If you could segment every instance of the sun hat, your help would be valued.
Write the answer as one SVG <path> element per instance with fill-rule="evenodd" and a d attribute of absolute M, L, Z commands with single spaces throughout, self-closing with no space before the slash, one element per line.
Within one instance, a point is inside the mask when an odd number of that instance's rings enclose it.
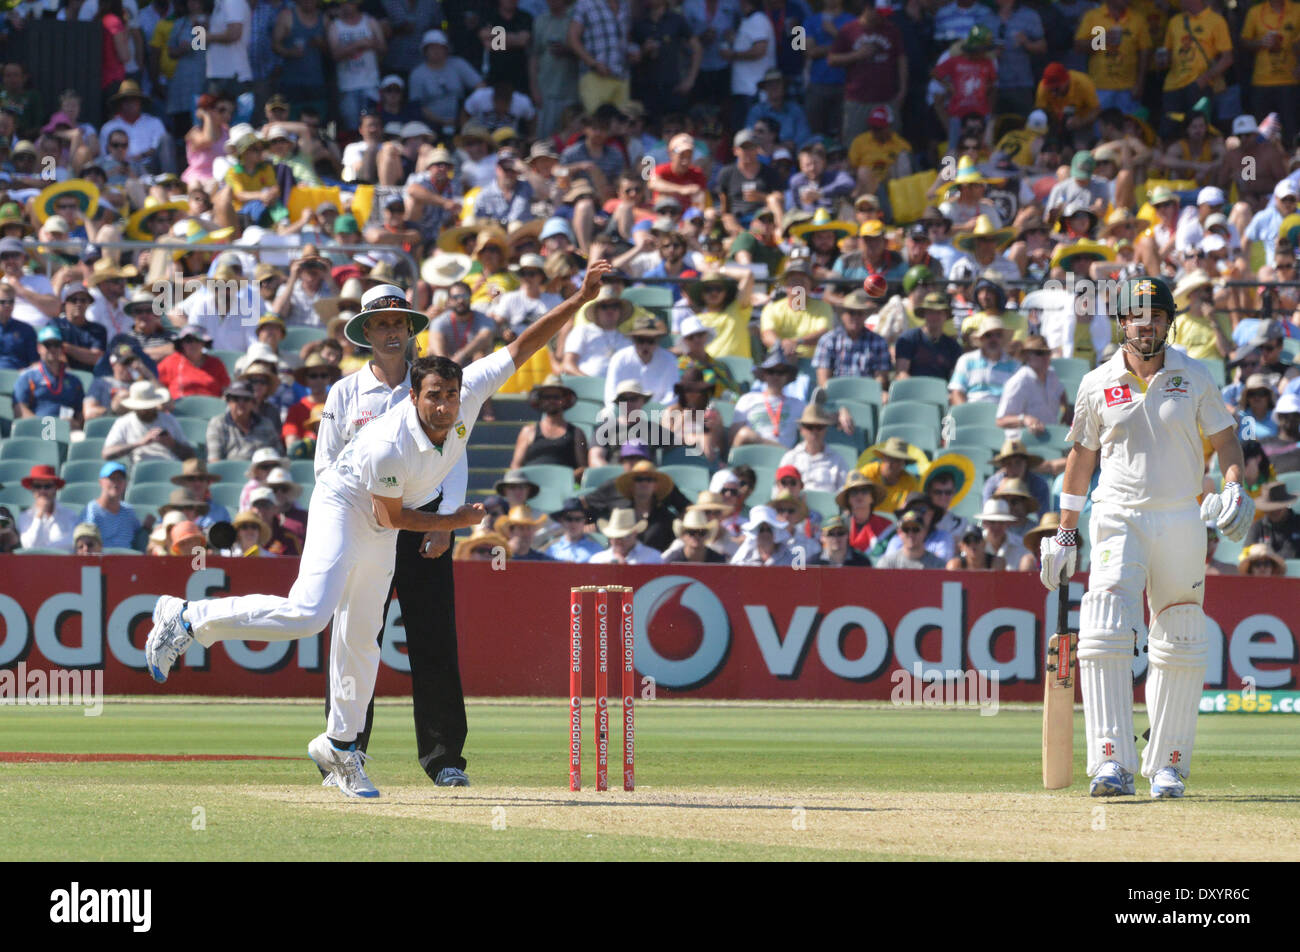
<path fill-rule="evenodd" d="M 779 517 L 770 505 L 757 505 L 750 510 L 749 518 L 741 527 L 746 537 L 752 539 L 756 537 L 760 528 L 765 524 L 772 530 L 774 541 L 778 544 L 788 540 L 790 536 L 786 523 Z"/>
<path fill-rule="evenodd" d="M 193 457 L 183 462 L 181 473 L 170 478 L 171 483 L 181 486 L 185 485 L 186 479 L 200 477 L 210 484 L 222 481 L 222 476 L 208 471 L 206 461 L 199 457 Z"/>
<path fill-rule="evenodd" d="M 260 466 L 271 464 L 273 468 L 287 467 L 291 464 L 288 459 L 280 456 L 274 448 L 264 447 L 255 451 L 244 476 L 249 479 L 254 479 L 256 471 Z"/>
<path fill-rule="evenodd" d="M 719 525 L 718 520 L 710 518 L 708 508 L 695 505 L 687 507 L 681 518 L 674 520 L 672 528 L 675 536 L 679 538 L 688 530 L 704 530 L 710 534 L 705 544 L 711 543 L 717 536 Z"/>
<path fill-rule="evenodd" d="M 563 392 L 563 405 L 562 410 L 567 410 L 573 407 L 577 401 L 577 393 L 563 382 L 562 376 L 555 374 L 549 374 L 546 378 L 531 388 L 528 399 L 530 407 L 540 411 L 540 404 L 543 392 L 549 390 L 558 390 Z"/>
<path fill-rule="evenodd" d="M 512 507 L 506 515 L 498 518 L 494 526 L 497 530 L 506 529 L 515 526 L 539 527 L 547 522 L 550 518 L 547 514 L 534 509 L 527 505 L 521 504 Z"/>
<path fill-rule="evenodd" d="M 608 539 L 613 540 L 638 535 L 647 528 L 647 520 L 638 520 L 634 511 L 629 507 L 621 507 L 612 510 L 608 520 L 598 520 L 598 530 Z"/>
<path fill-rule="evenodd" d="M 649 475 L 655 478 L 654 496 L 656 501 L 662 501 L 674 490 L 675 484 L 671 477 L 657 468 L 654 463 L 648 460 L 641 460 L 634 464 L 632 469 L 619 475 L 614 481 L 615 488 L 619 494 L 629 499 L 633 499 L 634 485 L 638 478 Z"/>
<path fill-rule="evenodd" d="M 1037 511 L 1039 507 L 1037 499 L 1030 491 L 1026 482 L 1019 478 L 1005 478 L 999 484 L 994 493 L 994 498 L 1006 499 L 1012 497 L 1026 499 L 1031 511 Z"/>
<path fill-rule="evenodd" d="M 528 499 L 532 499 L 540 493 L 540 486 L 531 480 L 522 469 L 511 469 L 505 473 L 503 477 L 494 484 L 494 492 L 504 497 L 504 489 L 509 486 L 516 485 L 524 485 L 530 488 Z"/>
<path fill-rule="evenodd" d="M 185 509 L 192 508 L 200 510 L 199 515 L 206 514 L 210 509 L 209 503 L 189 489 L 182 487 L 170 491 L 168 502 L 159 508 L 160 516 L 172 511 L 180 512 Z"/>
<path fill-rule="evenodd" d="M 429 320 L 425 314 L 410 307 L 405 294 L 400 288 L 390 284 L 382 284 L 371 288 L 362 296 L 360 310 L 344 325 L 344 335 L 353 344 L 365 348 L 370 346 L 363 333 L 365 323 L 372 316 L 383 314 L 401 314 L 407 317 L 409 330 L 412 337 L 420 333 L 428 326 Z"/>
<path fill-rule="evenodd" d="M 850 474 L 841 490 L 836 494 L 835 499 L 840 510 L 849 510 L 848 496 L 854 491 L 861 489 L 869 491 L 873 498 L 873 506 L 877 506 L 886 498 L 887 492 L 885 488 L 878 483 L 870 479 L 860 472 L 855 471 Z"/>
<path fill-rule="evenodd" d="M 62 489 L 66 484 L 65 480 L 59 477 L 51 465 L 34 465 L 28 475 L 22 478 L 21 483 L 22 487 L 31 491 L 33 483 L 37 481 L 47 482 L 52 480 L 56 485 L 56 489 Z"/>
<path fill-rule="evenodd" d="M 166 405 L 171 399 L 171 395 L 167 389 L 148 380 L 140 380 L 132 383 L 129 388 L 128 395 L 120 401 L 120 405 L 130 411 L 158 409 Z"/>
<path fill-rule="evenodd" d="M 255 510 L 243 510 L 238 513 L 232 521 L 232 525 L 237 530 L 244 527 L 256 527 L 259 531 L 258 547 L 264 547 L 271 541 L 272 530 Z"/>
<path fill-rule="evenodd" d="M 991 498 L 984 502 L 981 511 L 973 517 L 974 521 L 984 524 L 991 523 L 1001 523 L 1012 524 L 1019 521 L 1011 512 L 1008 504 L 1005 499 Z"/>
<path fill-rule="evenodd" d="M 1268 483 L 1261 487 L 1259 494 L 1255 499 L 1257 511 L 1266 512 L 1288 509 L 1300 498 L 1289 491 L 1288 485 L 1278 481 Z"/>
<path fill-rule="evenodd" d="M 490 549 L 495 557 L 498 553 L 505 559 L 509 560 L 509 553 L 508 540 L 500 534 L 490 529 L 485 529 L 480 526 L 475 528 L 469 537 L 457 541 L 453 551 L 453 561 L 468 561 L 473 553 L 484 548 Z"/>
<path fill-rule="evenodd" d="M 185 546 L 184 543 L 200 540 L 200 546 L 206 548 L 207 538 L 203 530 L 194 521 L 181 521 L 171 528 L 169 535 L 170 541 L 169 552 L 173 555 L 189 555 L 193 546 Z"/>

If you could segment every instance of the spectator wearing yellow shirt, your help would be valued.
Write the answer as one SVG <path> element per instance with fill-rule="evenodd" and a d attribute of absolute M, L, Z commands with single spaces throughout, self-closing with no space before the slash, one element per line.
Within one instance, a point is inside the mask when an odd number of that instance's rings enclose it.
<path fill-rule="evenodd" d="M 832 326 L 833 311 L 827 301 L 812 297 L 813 281 L 806 258 L 793 258 L 788 262 L 780 279 L 785 292 L 784 296 L 770 302 L 762 310 L 760 320 L 760 335 L 765 346 L 770 350 L 780 349 L 786 357 L 812 358 L 818 341 Z"/>
<path fill-rule="evenodd" d="M 1206 96 L 1215 97 L 1225 89 L 1223 75 L 1233 62 L 1232 44 L 1226 20 L 1206 5 L 1205 0 L 1182 0 L 1183 13 L 1171 15 L 1164 37 L 1165 58 L 1169 61 L 1164 86 L 1163 107 L 1166 112 L 1188 113 L 1199 99 Z"/>
<path fill-rule="evenodd" d="M 1095 133 L 1094 124 L 1101 111 L 1097 90 L 1091 78 L 1084 73 L 1067 69 L 1062 63 L 1052 62 L 1046 66 L 1036 92 L 1035 107 L 1046 112 L 1050 121 L 1063 140 L 1072 141 L 1077 135 L 1076 147 L 1083 148 Z"/>
<path fill-rule="evenodd" d="M 1283 0 L 1268 0 L 1251 7 L 1246 16 L 1241 36 L 1244 45 L 1255 52 L 1250 103 L 1252 111 L 1262 116 L 1274 111 L 1278 114 L 1284 129 L 1283 142 L 1291 142 L 1296 129 L 1296 115 L 1300 107 L 1300 86 L 1297 82 L 1297 71 L 1300 66 L 1300 4 Z"/>
<path fill-rule="evenodd" d="M 1035 163 L 1041 142 L 1050 129 L 1046 112 L 1040 109 L 1034 109 L 1029 115 L 1023 128 L 1010 130 L 1004 134 L 995 147 L 994 152 L 1007 155 L 1012 164 L 1020 168 L 1029 168 Z"/>
<path fill-rule="evenodd" d="M 1101 109 L 1116 108 L 1130 114 L 1140 105 L 1152 43 L 1145 18 L 1131 9 L 1130 0 L 1106 0 L 1106 2 L 1090 10 L 1081 17 L 1074 39 L 1074 52 L 1088 57 L 1088 73 L 1096 89 Z"/>
<path fill-rule="evenodd" d="M 754 280 L 752 271 L 746 267 L 733 266 L 705 272 L 698 280 L 686 286 L 686 293 L 697 313 L 700 322 L 716 334 L 705 350 L 712 357 L 738 356 L 752 359 L 749 323 L 752 313 L 751 298 Z"/>
<path fill-rule="evenodd" d="M 217 194 L 215 205 L 217 219 L 224 224 L 233 224 L 233 212 L 245 216 L 250 223 L 260 225 L 271 223 L 276 206 L 283 213 L 283 206 L 279 204 L 281 196 L 277 183 L 274 166 L 263 158 L 264 142 L 254 133 L 248 133 L 235 144 L 236 163 L 231 164 L 224 178 L 225 187 Z"/>
<path fill-rule="evenodd" d="M 1226 315 L 1215 313 L 1212 294 L 1213 282 L 1205 272 L 1196 270 L 1184 277 L 1175 288 L 1174 299 L 1179 313 L 1169 333 L 1169 344 L 1185 351 L 1189 356 L 1199 360 L 1209 359 L 1226 360 L 1230 355 L 1233 347 Z"/>
<path fill-rule="evenodd" d="M 907 177 L 912 171 L 912 147 L 908 141 L 892 129 L 890 111 L 887 106 L 878 106 L 868 114 L 867 130 L 856 136 L 851 142 L 848 155 L 849 166 L 855 175 L 859 192 L 873 195 L 887 179 Z"/>
<path fill-rule="evenodd" d="M 882 487 L 885 492 L 884 498 L 875 506 L 875 513 L 893 513 L 901 508 L 910 493 L 921 492 L 921 484 L 917 477 L 905 471 L 907 464 L 913 461 L 912 448 L 907 442 L 898 437 L 891 437 L 882 443 L 868 448 L 860 459 L 859 472 L 868 479 Z M 860 460 L 870 460 L 863 464 Z"/>

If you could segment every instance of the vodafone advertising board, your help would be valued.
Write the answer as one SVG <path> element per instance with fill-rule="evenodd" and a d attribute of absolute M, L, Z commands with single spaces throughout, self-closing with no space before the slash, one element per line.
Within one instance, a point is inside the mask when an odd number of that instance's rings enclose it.
<path fill-rule="evenodd" d="M 457 563 L 456 594 L 462 675 L 468 695 L 567 697 L 570 662 L 569 587 L 616 583 L 635 587 L 634 625 L 638 685 L 644 689 L 653 678 L 655 697 L 889 699 L 899 671 L 952 677 L 969 670 L 998 681 L 1001 700 L 1040 700 L 1045 641 L 1055 624 L 1054 600 L 1031 574 L 828 569 L 702 567 L 595 567 L 540 563 L 511 564 L 496 572 L 489 563 Z M 324 690 L 328 646 L 323 635 L 294 642 L 223 642 L 208 650 L 193 644 L 169 687 L 157 686 L 145 672 L 142 647 L 157 595 L 171 592 L 192 599 L 221 594 L 287 593 L 297 572 L 296 559 L 213 560 L 199 572 L 181 558 L 16 556 L 0 556 L 0 668 L 103 668 L 106 694 L 174 693 L 273 697 L 318 695 Z M 1300 688 L 1300 600 L 1294 579 L 1209 577 L 1206 584 L 1211 638 L 1206 687 L 1236 689 L 1249 677 L 1258 689 Z M 410 693 L 401 612 L 390 610 L 377 689 L 380 696 Z M 596 639 L 590 630 L 584 640 L 584 673 L 590 692 Z M 1140 682 L 1147 670 L 1143 626 L 1132 668 Z M 1082 575 L 1071 585 L 1071 625 L 1077 629 L 1077 603 L 1085 588 Z"/>

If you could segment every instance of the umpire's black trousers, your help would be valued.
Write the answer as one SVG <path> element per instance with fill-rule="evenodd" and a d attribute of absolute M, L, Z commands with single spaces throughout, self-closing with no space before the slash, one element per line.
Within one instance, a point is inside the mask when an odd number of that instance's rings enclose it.
<path fill-rule="evenodd" d="M 445 767 L 466 768 L 462 753 L 467 733 L 467 720 L 459 671 L 452 552 L 451 546 L 437 559 L 424 558 L 419 551 L 424 534 L 400 530 L 396 545 L 394 586 L 401 608 L 411 675 L 418 760 L 431 780 Z M 364 730 L 356 738 L 357 748 L 366 751 L 373 721 L 374 699 L 368 707 Z M 384 613 L 386 619 L 393 595 L 391 589 Z M 330 703 L 327 695 L 326 712 L 328 717 Z M 383 628 L 377 635 L 382 645 Z"/>

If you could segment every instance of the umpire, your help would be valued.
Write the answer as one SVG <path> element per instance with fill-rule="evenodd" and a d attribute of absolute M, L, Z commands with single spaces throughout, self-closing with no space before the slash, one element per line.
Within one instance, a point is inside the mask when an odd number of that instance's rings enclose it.
<path fill-rule="evenodd" d="M 459 667 L 450 533 L 418 533 L 403 531 L 398 533 L 393 583 L 402 612 L 411 677 L 418 760 L 429 777 L 439 786 L 469 786 L 462 752 L 468 730 Z M 334 463 L 343 449 L 363 426 L 409 398 L 410 386 L 408 354 L 410 342 L 428 323 L 423 314 L 405 318 L 392 311 L 371 316 L 362 313 L 349 319 L 343 331 L 350 341 L 371 351 L 373 357 L 365 366 L 335 383 L 329 390 L 318 433 L 315 467 L 317 475 Z M 445 497 L 458 505 L 464 503 L 469 465 L 463 456 L 441 487 L 437 497 L 421 509 L 435 512 Z M 372 726 L 374 702 L 372 697 L 363 731 L 356 738 L 357 750 L 366 751 Z M 406 308 L 404 293 L 392 286 L 391 293 Z M 386 619 L 393 595 L 391 589 L 383 614 Z M 328 775 L 324 785 L 332 785 L 333 775 Z M 382 645 L 383 628 L 376 635 Z M 331 705 L 327 693 L 326 715 Z"/>

